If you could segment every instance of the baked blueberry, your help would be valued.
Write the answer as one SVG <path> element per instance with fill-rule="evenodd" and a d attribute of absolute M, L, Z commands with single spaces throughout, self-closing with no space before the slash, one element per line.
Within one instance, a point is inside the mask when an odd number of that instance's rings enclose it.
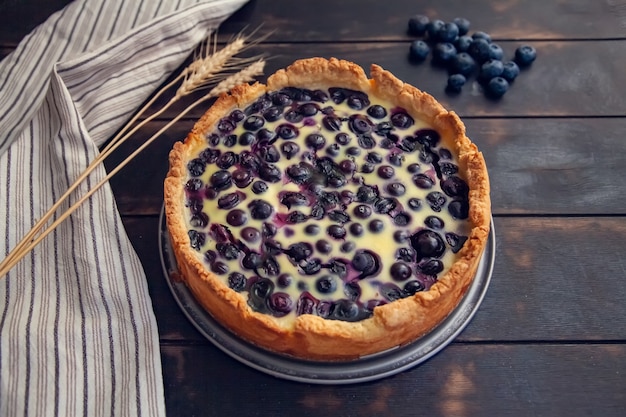
<path fill-rule="evenodd" d="M 284 156 L 288 159 L 290 159 L 297 155 L 300 150 L 300 149 L 299 145 L 295 142 L 291 141 L 286 141 L 281 144 L 281 150 Z"/>
<path fill-rule="evenodd" d="M 250 210 L 250 214 L 253 219 L 259 220 L 263 220 L 268 218 L 272 215 L 273 211 L 273 207 L 269 203 L 264 200 L 257 199 L 249 203 L 248 208 Z"/>
<path fill-rule="evenodd" d="M 258 180 L 260 181 L 255 181 L 252 185 L 252 191 L 256 194 L 262 194 L 268 190 L 268 186 L 265 182 Z"/>
<path fill-rule="evenodd" d="M 257 115 L 251 115 L 244 121 L 243 126 L 246 130 L 251 131 L 256 131 L 260 129 L 265 124 L 265 120 L 261 117 Z"/>
<path fill-rule="evenodd" d="M 229 269 L 228 265 L 220 261 L 217 261 L 212 264 L 211 265 L 211 271 L 218 275 L 224 275 L 228 273 Z"/>
<path fill-rule="evenodd" d="M 237 272 L 232 272 L 228 277 L 228 282 L 229 288 L 233 289 L 234 291 L 239 292 L 243 291 L 246 287 L 247 281 L 246 277 L 241 273 Z"/>
<path fill-rule="evenodd" d="M 227 214 L 226 219 L 227 223 L 232 226 L 240 226 L 246 223 L 247 221 L 247 217 L 246 213 L 242 210 L 238 209 L 233 209 Z"/>
<path fill-rule="evenodd" d="M 273 315 L 277 317 L 281 317 L 286 315 L 292 311 L 294 304 L 289 294 L 282 292 L 275 292 L 269 296 L 268 305 Z"/>
<path fill-rule="evenodd" d="M 330 275 L 326 275 L 321 277 L 316 280 L 316 288 L 320 293 L 325 294 L 331 294 L 335 292 L 337 288 L 337 284 L 336 279 Z"/>
<path fill-rule="evenodd" d="M 412 246 L 416 253 L 416 258 L 418 262 L 425 258 L 438 258 L 442 256 L 445 250 L 445 243 L 441 236 L 437 232 L 427 229 L 423 229 L 412 235 L 410 239 Z"/>
<path fill-rule="evenodd" d="M 276 128 L 276 132 L 279 137 L 283 139 L 292 139 L 298 136 L 299 132 L 297 128 L 293 125 L 291 124 L 281 124 Z"/>
<path fill-rule="evenodd" d="M 434 191 L 427 194 L 426 199 L 431 209 L 436 212 L 440 212 L 445 204 L 446 202 L 446 197 L 442 192 Z"/>
<path fill-rule="evenodd" d="M 198 177 L 202 175 L 204 172 L 206 168 L 206 162 L 203 160 L 199 158 L 194 158 L 196 159 L 193 159 L 187 163 L 187 169 L 190 175 L 194 177 Z"/>
<path fill-rule="evenodd" d="M 410 267 L 407 263 L 403 262 L 396 262 L 391 265 L 389 272 L 391 277 L 396 281 L 404 281 L 408 279 L 412 275 L 412 271 Z"/>
<path fill-rule="evenodd" d="M 313 251 L 312 245 L 306 242 L 299 242 L 291 245 L 284 251 L 290 258 L 297 262 L 304 260 L 312 255 Z"/>

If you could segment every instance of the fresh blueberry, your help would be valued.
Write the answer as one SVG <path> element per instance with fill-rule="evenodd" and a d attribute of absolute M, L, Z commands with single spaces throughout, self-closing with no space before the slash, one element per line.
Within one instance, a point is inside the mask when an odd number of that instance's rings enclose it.
<path fill-rule="evenodd" d="M 412 36 L 416 36 L 420 37 L 425 35 L 427 28 L 427 26 L 430 20 L 427 16 L 423 15 L 414 15 L 409 19 L 408 24 L 408 33 Z"/>
<path fill-rule="evenodd" d="M 447 82 L 446 91 L 452 93 L 457 93 L 461 91 L 466 82 L 466 78 L 463 74 L 457 73 L 458 74 L 453 74 L 449 76 Z"/>
<path fill-rule="evenodd" d="M 502 49 L 498 44 L 494 43 L 490 43 L 490 57 L 491 59 L 502 60 L 504 55 L 504 53 Z"/>
<path fill-rule="evenodd" d="M 426 29 L 426 30 L 429 40 L 436 42 L 437 40 L 437 34 L 440 29 L 445 25 L 445 22 L 439 19 L 433 19 L 427 24 Z"/>
<path fill-rule="evenodd" d="M 515 50 L 515 61 L 519 67 L 525 67 L 530 65 L 536 59 L 537 53 L 535 48 L 529 45 L 522 45 Z"/>
<path fill-rule="evenodd" d="M 481 82 L 488 83 L 492 79 L 501 75 L 503 71 L 503 64 L 501 60 L 490 59 L 485 62 L 481 66 L 479 75 L 478 77 Z"/>
<path fill-rule="evenodd" d="M 492 98 L 500 98 L 508 91 L 509 85 L 508 81 L 502 77 L 497 76 L 491 79 L 488 83 L 486 87 L 486 91 L 488 96 Z"/>
<path fill-rule="evenodd" d="M 456 49 L 452 43 L 446 42 L 442 42 L 436 44 L 433 50 L 433 63 L 444 66 L 452 62 L 455 57 L 457 53 Z"/>
<path fill-rule="evenodd" d="M 283 154 L 287 159 L 291 159 L 293 157 L 300 151 L 300 147 L 299 146 L 296 142 L 290 141 L 286 141 L 281 144 L 281 150 Z"/>
<path fill-rule="evenodd" d="M 331 252 L 332 250 L 332 244 L 326 240 L 322 239 L 321 239 L 316 242 L 315 247 L 320 253 L 326 254 Z"/>
<path fill-rule="evenodd" d="M 211 265 L 211 271 L 218 275 L 222 275 L 226 274 L 229 270 L 229 269 L 228 265 L 220 261 L 217 261 Z"/>
<path fill-rule="evenodd" d="M 470 26 L 470 22 L 467 18 L 458 17 L 453 19 L 453 23 L 457 25 L 458 31 L 458 36 L 462 36 L 466 35 L 469 31 Z"/>
<path fill-rule="evenodd" d="M 436 35 L 437 41 L 441 43 L 450 43 L 454 42 L 459 35 L 459 28 L 455 23 L 451 22 L 447 22 L 437 30 Z"/>
<path fill-rule="evenodd" d="M 464 35 L 460 36 L 455 40 L 454 45 L 457 50 L 457 52 L 467 52 L 471 43 L 473 40 L 470 36 Z"/>
<path fill-rule="evenodd" d="M 467 51 L 474 59 L 477 63 L 481 64 L 489 59 L 491 54 L 491 50 L 489 46 L 489 42 L 484 39 L 477 38 L 479 39 L 473 39 L 468 48 Z"/>
<path fill-rule="evenodd" d="M 501 77 L 508 81 L 509 83 L 513 82 L 520 72 L 519 66 L 513 61 L 508 61 L 503 63 L 503 71 L 501 75 Z"/>
<path fill-rule="evenodd" d="M 490 35 L 485 32 L 481 31 L 477 31 L 472 34 L 472 38 L 475 39 L 482 39 L 488 42 L 489 43 L 491 43 L 492 40 Z"/>
<path fill-rule="evenodd" d="M 458 53 L 450 63 L 450 72 L 453 74 L 461 74 L 467 77 L 475 71 L 477 67 L 476 62 L 468 52 L 462 52 Z"/>
<path fill-rule="evenodd" d="M 409 50 L 409 58 L 415 62 L 419 63 L 424 61 L 430 53 L 430 48 L 428 44 L 422 40 L 416 40 L 411 42 Z"/>

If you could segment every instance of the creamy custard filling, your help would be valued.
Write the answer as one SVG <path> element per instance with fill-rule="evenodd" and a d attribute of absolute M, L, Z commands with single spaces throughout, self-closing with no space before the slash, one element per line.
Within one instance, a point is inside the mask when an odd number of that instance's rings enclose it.
<path fill-rule="evenodd" d="M 458 173 L 458 160 L 436 131 L 404 110 L 361 92 L 332 87 L 326 91 L 287 88 L 263 96 L 245 109 L 233 109 L 207 136 L 206 144 L 195 149 L 187 166 L 189 178 L 185 186 L 189 214 L 187 222 L 191 244 L 210 270 L 234 290 L 243 293 L 253 310 L 290 320 L 301 314 L 314 314 L 330 319 L 357 321 L 371 316 L 374 307 L 427 290 L 453 263 L 469 232 L 468 215 L 468 186 Z"/>

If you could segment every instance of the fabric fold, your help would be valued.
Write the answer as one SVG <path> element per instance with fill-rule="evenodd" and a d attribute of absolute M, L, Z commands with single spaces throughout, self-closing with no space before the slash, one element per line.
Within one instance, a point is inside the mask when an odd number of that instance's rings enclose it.
<path fill-rule="evenodd" d="M 98 154 L 98 147 L 123 125 L 152 92 L 188 57 L 194 47 L 247 0 L 220 0 L 165 2 L 83 0 L 71 3 L 29 34 L 0 65 L 0 185 L 4 199 L 0 200 L 0 253 L 7 254 Z M 165 414 L 158 331 L 141 263 L 127 237 L 109 185 L 98 191 L 4 277 L 0 278 L 0 415 L 161 416 Z M 59 213 L 107 174 L 100 166 L 60 210 Z"/>

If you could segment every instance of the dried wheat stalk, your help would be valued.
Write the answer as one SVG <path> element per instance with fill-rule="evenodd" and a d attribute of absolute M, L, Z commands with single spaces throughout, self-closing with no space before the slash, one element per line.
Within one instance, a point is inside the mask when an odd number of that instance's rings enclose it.
<path fill-rule="evenodd" d="M 0 264 L 0 278 L 4 277 L 17 263 L 105 183 L 158 137 L 192 109 L 198 105 L 227 91 L 239 84 L 252 81 L 256 77 L 262 75 L 266 60 L 260 57 L 242 58 L 235 57 L 249 46 L 261 40 L 250 42 L 249 36 L 239 34 L 218 52 L 214 38 L 209 38 L 204 49 L 200 49 L 199 55 L 171 82 L 158 91 L 152 99 L 146 103 L 90 164 L 68 189 L 41 218 Z M 117 148 L 143 126 L 161 114 L 173 104 L 185 96 L 201 88 L 211 85 L 216 85 L 210 92 L 193 103 L 151 137 L 116 167 L 104 178 L 56 219 L 49 227 L 42 231 L 42 229 L 66 199 L 89 175 L 102 162 Z M 176 93 L 165 106 L 139 123 L 132 130 L 128 130 L 150 106 L 166 91 L 182 80 Z"/>

